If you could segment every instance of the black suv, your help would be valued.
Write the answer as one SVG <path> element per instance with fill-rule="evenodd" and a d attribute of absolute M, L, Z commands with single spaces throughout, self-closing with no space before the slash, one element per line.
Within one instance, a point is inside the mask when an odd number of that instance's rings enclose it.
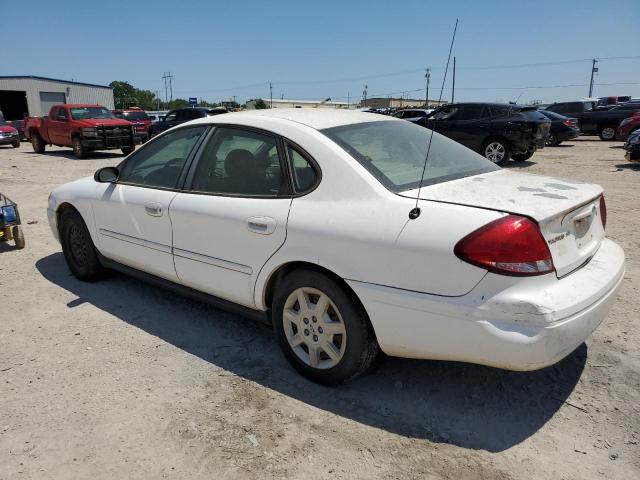
<path fill-rule="evenodd" d="M 446 105 L 437 109 L 417 123 L 446 136 L 481 154 L 496 164 L 503 164 L 511 158 L 516 161 L 524 161 L 531 157 L 537 148 L 543 148 L 552 122 L 534 108 L 508 104 L 480 103 L 459 103 Z"/>
<path fill-rule="evenodd" d="M 213 108 L 199 107 L 189 107 L 172 110 L 165 116 L 163 120 L 153 123 L 149 127 L 149 138 L 150 138 L 170 128 L 188 121 L 224 113 L 228 113 L 226 109 L 222 107 Z"/>

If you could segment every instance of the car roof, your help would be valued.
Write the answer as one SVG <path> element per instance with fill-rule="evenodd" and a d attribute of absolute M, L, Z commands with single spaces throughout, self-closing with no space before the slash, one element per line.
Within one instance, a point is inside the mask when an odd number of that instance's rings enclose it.
<path fill-rule="evenodd" d="M 253 118 L 258 119 L 270 118 L 284 120 L 306 125 L 317 130 L 358 123 L 386 121 L 396 121 L 403 122 L 404 120 L 372 113 L 341 109 L 287 108 L 278 108 L 276 109 L 250 110 L 239 112 L 232 112 L 194 121 L 194 123 L 223 123 L 228 119 L 234 118 L 234 123 L 239 119 L 244 119 L 249 120 Z"/>

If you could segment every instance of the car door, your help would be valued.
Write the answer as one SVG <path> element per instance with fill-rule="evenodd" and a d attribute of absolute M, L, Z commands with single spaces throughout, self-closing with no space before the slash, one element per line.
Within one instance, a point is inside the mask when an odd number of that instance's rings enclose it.
<path fill-rule="evenodd" d="M 181 119 L 180 110 L 175 110 L 168 113 L 165 118 L 164 121 L 160 122 L 158 130 L 161 132 L 185 122 Z"/>
<path fill-rule="evenodd" d="M 98 248 L 104 256 L 137 269 L 174 281 L 178 280 L 173 262 L 172 249 L 172 232 L 169 207 L 176 194 L 183 170 L 208 126 L 194 126 L 173 131 L 144 146 L 128 157 L 120 167 L 117 182 L 100 184 L 97 198 L 94 202 L 94 212 L 98 241 Z"/>
<path fill-rule="evenodd" d="M 49 127 L 48 132 L 51 142 L 58 145 L 66 145 L 70 144 L 70 128 L 69 121 L 66 109 L 63 107 L 59 107 L 53 114 L 53 116 L 49 118 Z"/>
<path fill-rule="evenodd" d="M 457 115 L 457 119 L 455 131 L 452 131 L 450 138 L 455 140 L 473 150 L 477 152 L 488 135 L 489 127 L 489 112 L 487 106 L 480 104 L 466 104 L 462 106 L 462 111 Z"/>
<path fill-rule="evenodd" d="M 457 135 L 455 129 L 457 117 L 461 107 L 452 105 L 443 107 L 431 113 L 427 118 L 425 123 L 426 127 L 455 140 Z"/>
<path fill-rule="evenodd" d="M 198 290 L 250 307 L 254 307 L 253 288 L 260 270 L 269 258 L 281 247 L 285 240 L 288 215 L 292 199 L 284 152 L 279 139 L 274 134 L 238 127 L 217 126 L 201 149 L 191 168 L 184 191 L 177 194 L 170 207 L 170 215 L 173 226 L 174 261 L 177 273 L 182 283 Z"/>

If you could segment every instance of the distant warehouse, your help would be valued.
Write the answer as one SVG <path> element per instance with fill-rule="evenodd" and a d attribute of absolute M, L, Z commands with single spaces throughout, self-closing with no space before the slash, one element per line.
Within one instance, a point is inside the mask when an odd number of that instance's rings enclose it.
<path fill-rule="evenodd" d="M 35 76 L 0 76 L 0 110 L 3 114 L 5 119 L 10 120 L 22 119 L 25 115 L 36 116 L 42 116 L 47 115 L 52 105 L 62 103 L 77 103 L 100 104 L 110 109 L 114 109 L 114 99 L 112 87 L 107 86 Z"/>

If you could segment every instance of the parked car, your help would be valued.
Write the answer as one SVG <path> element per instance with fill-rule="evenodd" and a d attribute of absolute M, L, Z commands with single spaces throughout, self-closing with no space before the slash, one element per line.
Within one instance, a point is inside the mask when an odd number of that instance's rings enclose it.
<path fill-rule="evenodd" d="M 583 134 L 597 134 L 602 140 L 607 141 L 615 139 L 616 131 L 621 121 L 633 114 L 635 110 L 631 110 L 612 108 L 599 110 L 595 108 L 593 102 L 575 101 L 577 102 L 570 102 L 554 103 L 545 109 L 550 111 L 578 119 L 578 126 Z"/>
<path fill-rule="evenodd" d="M 618 105 L 616 104 L 627 102 L 631 100 L 631 96 L 611 96 L 607 97 L 599 97 L 597 102 L 597 106 L 603 106 Z"/>
<path fill-rule="evenodd" d="M 9 144 L 16 148 L 20 147 L 20 137 L 17 129 L 12 126 L 5 119 L 0 119 L 0 145 L 5 145 Z"/>
<path fill-rule="evenodd" d="M 18 132 L 21 140 L 26 140 L 24 128 L 25 122 L 24 120 L 14 120 L 10 121 L 6 121 L 9 125 L 14 127 Z"/>
<path fill-rule="evenodd" d="M 70 269 L 79 280 L 98 280 L 106 267 L 116 269 L 271 322 L 285 356 L 298 371 L 319 383 L 342 383 L 366 371 L 380 350 L 391 356 L 466 361 L 515 370 L 535 370 L 559 361 L 582 343 L 603 320 L 615 299 L 624 274 L 624 251 L 605 236 L 606 210 L 601 186 L 504 170 L 458 143 L 409 122 L 384 116 L 343 110 L 273 109 L 228 114 L 194 120 L 152 139 L 117 166 L 101 167 L 94 176 L 59 186 L 49 196 L 48 219 Z M 428 167 L 422 167 L 432 137 Z"/>
<path fill-rule="evenodd" d="M 616 139 L 622 141 L 626 141 L 629 135 L 634 131 L 640 127 L 640 112 L 636 112 L 635 114 L 623 120 L 617 130 L 616 135 Z"/>
<path fill-rule="evenodd" d="M 624 148 L 627 153 L 625 154 L 625 158 L 630 161 L 640 161 L 640 128 L 632 132 L 628 137 L 624 145 Z"/>
<path fill-rule="evenodd" d="M 550 120 L 537 111 L 536 107 L 528 107 L 506 104 L 472 103 L 447 104 L 435 110 L 425 118 L 415 122 L 434 130 L 452 139 L 481 154 L 498 165 L 502 165 L 512 158 L 516 161 L 524 161 L 531 157 L 537 148 L 543 148 L 550 128 Z"/>
<path fill-rule="evenodd" d="M 142 143 L 146 142 L 149 136 L 149 128 L 152 123 L 152 119 L 147 115 L 145 111 L 139 108 L 132 108 L 128 109 L 113 110 L 112 112 L 116 118 L 124 119 L 133 123 L 137 126 L 136 131 L 140 134 Z"/>
<path fill-rule="evenodd" d="M 576 138 L 580 135 L 580 131 L 577 125 L 577 119 L 563 116 L 554 112 L 543 110 L 538 110 L 541 113 L 551 121 L 551 126 L 546 141 L 546 146 L 556 146 L 565 141 Z"/>
<path fill-rule="evenodd" d="M 186 122 L 192 120 L 220 114 L 228 112 L 225 108 L 217 107 L 213 108 L 203 107 L 189 107 L 172 110 L 160 121 L 151 124 L 148 130 L 149 132 L 149 139 L 168 129 Z"/>
<path fill-rule="evenodd" d="M 414 123 L 419 123 L 421 119 L 425 119 L 428 115 L 434 111 L 434 109 L 404 109 L 400 110 L 393 114 L 394 117 L 399 118 L 410 121 Z"/>
<path fill-rule="evenodd" d="M 35 153 L 44 153 L 46 144 L 72 147 L 74 155 L 78 158 L 85 158 L 92 150 L 120 149 L 125 155 L 132 152 L 141 139 L 141 135 L 132 123 L 126 120 L 115 118 L 109 109 L 101 105 L 79 104 L 62 104 L 52 106 L 48 116 L 42 117 L 26 117 L 25 128 L 27 137 L 31 142 Z"/>

